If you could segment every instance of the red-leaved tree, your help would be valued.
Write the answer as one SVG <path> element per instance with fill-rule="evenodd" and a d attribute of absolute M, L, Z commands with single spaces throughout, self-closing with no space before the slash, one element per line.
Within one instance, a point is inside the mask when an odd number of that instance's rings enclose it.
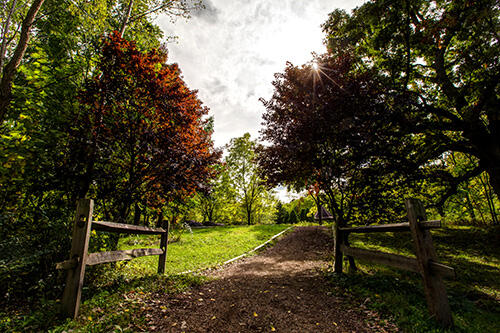
<path fill-rule="evenodd" d="M 385 106 L 389 96 L 384 95 L 377 77 L 370 72 L 357 72 L 350 57 L 334 57 L 326 55 L 317 58 L 318 69 L 310 64 L 299 67 L 288 64 L 284 72 L 275 75 L 276 79 L 273 83 L 275 90 L 271 99 L 264 102 L 266 109 L 262 139 L 270 143 L 261 151 L 259 163 L 270 185 L 286 184 L 301 190 L 313 185 L 325 195 L 332 213 L 339 224 L 343 224 L 352 219 L 355 212 L 363 210 L 363 216 L 376 218 L 379 213 L 376 209 L 371 209 L 371 217 L 366 208 L 375 207 L 375 202 L 380 199 L 379 188 L 382 184 L 379 170 L 384 167 L 389 159 L 394 164 L 396 156 L 387 156 L 394 153 L 386 149 L 387 145 L 399 144 L 401 139 L 396 129 L 391 128 L 389 120 L 393 112 Z M 368 117 L 372 121 L 359 121 Z"/>
<path fill-rule="evenodd" d="M 78 180 L 78 196 L 82 197 L 91 191 L 102 201 L 105 215 L 116 220 L 126 220 L 130 213 L 132 203 L 141 202 L 161 212 L 160 207 L 169 201 L 190 195 L 204 186 L 214 174 L 213 165 L 220 159 L 220 152 L 214 150 L 211 138 L 212 131 L 203 118 L 208 112 L 196 95 L 196 91 L 190 90 L 182 79 L 177 64 L 166 64 L 167 54 L 165 50 L 140 51 L 133 42 L 123 39 L 116 32 L 103 40 L 101 56 L 93 79 L 89 80 L 80 95 L 83 111 L 75 123 L 73 158 L 82 162 L 77 170 Z"/>

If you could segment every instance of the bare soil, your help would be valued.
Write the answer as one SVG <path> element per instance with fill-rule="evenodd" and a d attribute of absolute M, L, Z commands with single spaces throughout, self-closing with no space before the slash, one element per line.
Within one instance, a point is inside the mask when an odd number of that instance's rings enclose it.
<path fill-rule="evenodd" d="M 377 314 L 366 310 L 362 305 L 346 298 L 337 296 L 329 291 L 322 272 L 326 267 L 331 254 L 333 242 L 328 229 L 320 227 L 299 227 L 278 241 L 274 246 L 266 249 L 258 255 L 237 261 L 218 270 L 206 272 L 213 280 L 189 291 L 173 295 L 161 294 L 150 295 L 156 306 L 145 315 L 150 319 L 150 330 L 160 332 L 348 332 L 380 332 L 399 331 L 396 327 L 389 323 L 379 326 L 381 321 Z"/>

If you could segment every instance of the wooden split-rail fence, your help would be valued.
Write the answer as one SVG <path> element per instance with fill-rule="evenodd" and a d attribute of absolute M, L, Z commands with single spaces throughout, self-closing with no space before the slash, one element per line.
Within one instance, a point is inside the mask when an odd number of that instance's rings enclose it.
<path fill-rule="evenodd" d="M 67 278 L 62 300 L 62 313 L 70 317 L 76 318 L 78 314 L 79 310 L 86 266 L 90 266 L 105 263 L 127 260 L 144 256 L 159 255 L 158 270 L 158 274 L 163 274 L 165 270 L 168 240 L 168 224 L 166 229 L 160 228 L 152 228 L 118 223 L 98 221 L 93 221 L 92 217 L 94 204 L 92 199 L 80 199 L 77 204 L 76 213 L 73 226 L 71 251 L 69 259 L 56 265 L 56 268 L 67 270 Z M 88 247 L 91 231 L 92 230 L 119 233 L 136 234 L 160 235 L 160 248 L 149 248 L 115 251 L 88 253 Z"/>
<path fill-rule="evenodd" d="M 404 223 L 354 227 L 340 227 L 335 223 L 334 228 L 334 236 L 335 240 L 334 251 L 334 272 L 342 273 L 343 256 L 354 257 L 374 263 L 394 267 L 400 269 L 419 273 L 422 277 L 425 294 L 430 314 L 444 327 L 449 327 L 453 325 L 453 321 L 445 287 L 442 277 L 455 277 L 454 269 L 438 262 L 430 231 L 432 229 L 441 227 L 441 221 L 437 220 L 427 221 L 424 207 L 421 201 L 414 199 L 409 199 L 405 201 L 409 223 Z M 411 232 L 417 258 L 352 247 L 349 246 L 348 237 L 350 233 L 372 233 L 375 232 Z"/>

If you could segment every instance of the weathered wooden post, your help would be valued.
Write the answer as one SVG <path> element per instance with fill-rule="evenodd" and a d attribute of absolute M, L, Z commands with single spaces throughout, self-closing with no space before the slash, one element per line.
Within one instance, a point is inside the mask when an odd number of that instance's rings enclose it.
<path fill-rule="evenodd" d="M 79 199 L 77 206 L 76 213 L 73 226 L 72 239 L 70 258 L 74 263 L 67 271 L 67 278 L 62 300 L 62 311 L 71 318 L 76 318 L 78 314 L 85 271 L 90 233 L 92 221 L 93 208 L 94 202 L 90 199 Z"/>
<path fill-rule="evenodd" d="M 441 276 L 430 268 L 430 262 L 437 262 L 437 255 L 433 245 L 432 238 L 429 230 L 421 228 L 419 221 L 425 221 L 426 217 L 425 210 L 421 201 L 414 199 L 409 199 L 405 201 L 412 237 L 414 241 L 418 268 L 422 276 L 425 294 L 430 312 L 443 327 L 450 327 L 454 324 L 444 284 Z"/>
<path fill-rule="evenodd" d="M 335 221 L 333 225 L 334 231 L 334 272 L 337 273 L 342 273 L 343 259 L 343 255 L 341 249 L 342 243 L 344 240 L 343 234 L 337 221 Z"/>
<path fill-rule="evenodd" d="M 167 223 L 166 230 L 165 232 L 161 234 L 160 247 L 164 252 L 162 252 L 164 253 L 159 255 L 158 268 L 158 274 L 164 274 L 165 270 L 167 256 L 168 244 L 168 238 L 170 223 L 167 218 Z"/>

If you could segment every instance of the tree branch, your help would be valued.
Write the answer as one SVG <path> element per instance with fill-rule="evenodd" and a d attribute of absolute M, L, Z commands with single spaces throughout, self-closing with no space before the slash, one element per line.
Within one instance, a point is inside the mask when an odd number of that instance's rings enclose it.
<path fill-rule="evenodd" d="M 14 0 L 10 9 L 7 17 L 5 21 L 3 29 L 1 38 L 2 42 L 0 50 L 0 76 L 2 75 L 3 69 L 3 65 L 6 54 L 8 42 L 8 38 L 7 38 L 11 20 L 17 1 L 18 0 Z"/>

